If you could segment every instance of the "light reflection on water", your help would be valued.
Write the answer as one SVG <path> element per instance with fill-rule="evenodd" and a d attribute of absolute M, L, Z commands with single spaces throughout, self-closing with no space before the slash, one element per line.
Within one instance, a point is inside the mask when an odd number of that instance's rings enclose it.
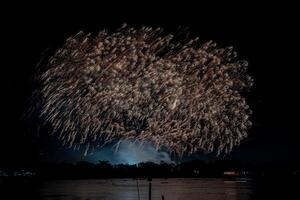
<path fill-rule="evenodd" d="M 38 192 L 40 199 L 45 200 L 97 200 L 138 200 L 138 189 L 139 187 L 140 200 L 144 200 L 148 199 L 148 180 L 138 180 L 138 188 L 137 185 L 137 180 L 131 179 L 113 179 L 99 180 L 91 179 L 89 180 L 61 180 L 44 182 L 41 186 Z M 163 195 L 165 200 L 245 200 L 250 199 L 253 194 L 253 190 L 250 184 L 237 182 L 230 182 L 219 179 L 188 179 L 153 179 L 152 184 L 152 200 L 161 200 Z"/>

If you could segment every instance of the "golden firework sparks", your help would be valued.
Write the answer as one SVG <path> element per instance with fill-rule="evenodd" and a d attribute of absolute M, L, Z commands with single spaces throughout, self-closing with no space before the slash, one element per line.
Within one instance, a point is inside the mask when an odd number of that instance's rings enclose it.
<path fill-rule="evenodd" d="M 80 32 L 74 36 L 67 39 L 66 43 L 52 56 L 47 65 L 45 70 L 38 74 L 39 85 L 35 93 L 39 98 L 31 108 L 39 112 L 40 119 L 51 125 L 53 132 L 58 135 L 65 145 L 76 148 L 81 145 L 90 146 L 100 146 L 113 141 L 133 140 L 141 143 L 148 141 L 154 144 L 157 149 L 164 148 L 179 155 L 186 153 L 190 154 L 198 151 L 227 153 L 242 140 L 247 137 L 247 131 L 251 125 L 249 118 L 251 111 L 241 92 L 251 87 L 253 80 L 246 72 L 247 62 L 236 60 L 236 53 L 230 48 L 221 48 L 211 41 L 201 45 L 196 38 L 185 44 L 173 42 L 173 35 L 164 35 L 160 28 L 154 29 L 150 27 L 130 28 L 125 26 L 111 34 L 103 30 L 96 37 Z"/>

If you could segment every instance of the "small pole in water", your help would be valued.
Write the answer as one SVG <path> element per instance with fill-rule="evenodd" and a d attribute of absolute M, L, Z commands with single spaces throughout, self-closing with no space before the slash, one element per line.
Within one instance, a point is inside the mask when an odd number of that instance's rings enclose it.
<path fill-rule="evenodd" d="M 149 194 L 148 199 L 151 200 L 151 184 L 152 178 L 150 177 L 148 178 L 149 184 L 149 191 L 148 196 Z"/>
<path fill-rule="evenodd" d="M 138 196 L 138 200 L 140 200 L 140 196 L 139 187 L 138 179 L 136 179 L 137 187 Z"/>

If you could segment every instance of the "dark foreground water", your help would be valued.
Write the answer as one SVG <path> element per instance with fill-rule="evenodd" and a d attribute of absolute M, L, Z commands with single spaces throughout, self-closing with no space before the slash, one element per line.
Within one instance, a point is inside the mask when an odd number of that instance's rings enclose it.
<path fill-rule="evenodd" d="M 65 181 L 56 181 L 44 183 L 40 189 L 39 195 L 40 194 L 42 200 L 53 199 L 75 199 L 79 200 L 88 199 L 94 200 L 99 199 L 124 200 L 137 200 L 140 195 L 140 199 L 148 199 L 148 182 L 145 180 L 140 180 L 124 179 L 114 179 L 112 180 L 87 180 Z M 166 200 L 186 199 L 193 200 L 199 199 L 214 200 L 222 199 L 232 200 L 237 199 L 246 200 L 251 198 L 252 190 L 248 183 L 226 182 L 220 179 L 154 179 L 152 182 L 152 200 L 161 199 L 163 195 Z"/>
<path fill-rule="evenodd" d="M 0 179 L 0 200 L 30 199 L 45 200 L 135 200 L 144 200 L 148 199 L 148 181 L 144 179 L 143 180 L 129 179 L 96 179 L 74 180 L 64 180 L 38 181 L 18 179 L 10 179 L 6 180 Z M 298 180 L 284 179 L 279 179 L 274 177 L 258 181 L 250 182 L 245 182 L 227 181 L 223 179 L 209 179 L 201 178 L 197 179 L 189 178 L 153 179 L 152 184 L 152 200 L 161 200 L 163 195 L 165 200 L 226 200 L 279 199 L 299 199 L 300 185 Z"/>
<path fill-rule="evenodd" d="M 0 198 L 1 199 L 9 199 L 26 198 L 46 200 L 118 200 L 144 200 L 148 199 L 148 180 L 122 179 L 88 179 L 86 180 L 65 180 L 45 181 L 30 185 L 30 183 L 24 184 L 23 190 L 19 191 L 16 188 L 15 194 L 12 190 L 5 198 Z M 196 200 L 200 199 L 207 200 L 245 200 L 252 199 L 254 192 L 253 187 L 250 183 L 230 181 L 225 181 L 222 179 L 191 179 L 186 178 L 182 179 L 153 179 L 152 184 L 152 200 L 161 200 L 163 195 L 165 200 Z M 17 192 L 24 192 L 22 194 Z"/>

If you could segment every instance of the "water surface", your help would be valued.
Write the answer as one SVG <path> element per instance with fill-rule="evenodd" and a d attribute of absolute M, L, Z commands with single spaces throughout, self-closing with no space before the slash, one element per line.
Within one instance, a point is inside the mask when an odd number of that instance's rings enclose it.
<path fill-rule="evenodd" d="M 100 180 L 94 179 L 88 180 L 60 180 L 43 182 L 39 187 L 37 193 L 39 199 L 44 200 L 107 200 L 141 200 L 148 199 L 148 188 L 149 184 L 147 180 L 123 179 L 102 179 Z M 152 179 L 152 200 L 161 200 L 163 195 L 165 200 L 244 200 L 251 199 L 253 192 L 251 184 L 243 182 L 225 181 L 222 179 L 188 179 L 186 178 L 182 179 Z"/>

